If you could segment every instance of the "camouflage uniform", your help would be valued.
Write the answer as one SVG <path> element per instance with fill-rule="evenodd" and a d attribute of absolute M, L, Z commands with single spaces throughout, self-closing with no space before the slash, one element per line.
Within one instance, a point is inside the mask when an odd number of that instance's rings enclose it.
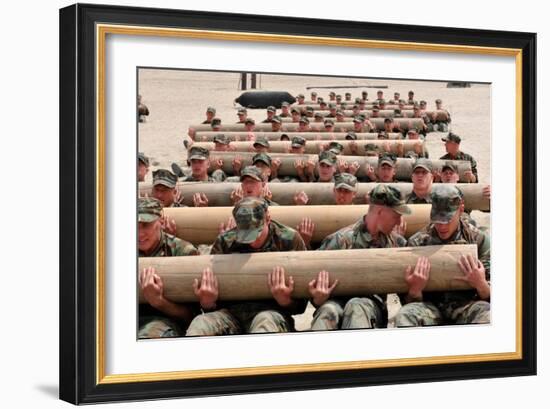
<path fill-rule="evenodd" d="M 311 330 L 319 330 L 373 328 L 381 328 L 387 326 L 387 309 L 385 304 L 386 294 L 379 295 L 375 294 L 364 297 L 346 298 L 332 298 L 317 308 L 314 314 L 311 326 Z M 367 231 L 364 217 L 351 226 L 348 226 L 326 237 L 318 250 L 358 249 L 406 247 L 406 239 L 393 232 L 387 235 L 381 233 L 375 238 Z M 380 183 L 369 194 L 370 203 L 390 207 L 399 213 L 410 213 L 410 209 L 404 205 L 399 189 Z"/>
<path fill-rule="evenodd" d="M 459 150 L 454 158 L 448 153 L 442 156 L 440 159 L 445 160 L 460 160 L 469 161 L 471 164 L 471 172 L 475 175 L 476 179 L 476 183 L 479 181 L 477 169 L 477 163 L 475 159 L 470 155 Z M 447 137 L 442 139 L 443 142 L 451 141 L 456 143 L 460 145 L 461 139 L 457 134 L 449 133 Z"/>
<path fill-rule="evenodd" d="M 480 300 L 476 290 L 463 290 L 459 291 L 435 292 L 423 292 L 422 302 L 406 303 L 405 294 L 400 295 L 402 306 L 395 319 L 397 327 L 433 325 L 440 325 L 446 323 L 469 324 L 490 322 L 490 305 L 488 301 Z M 432 245 L 455 244 L 476 244 L 478 248 L 478 257 L 485 269 L 486 280 L 490 283 L 490 240 L 487 235 L 461 218 L 457 229 L 453 236 L 447 240 L 440 239 L 434 226 L 434 222 L 448 222 L 458 210 L 462 199 L 462 194 L 455 186 L 441 185 L 434 188 L 432 198 L 431 224 L 409 238 L 408 245 L 412 247 Z"/>
<path fill-rule="evenodd" d="M 446 112 L 448 116 L 448 120 L 447 121 L 435 120 L 434 123 L 433 127 L 434 131 L 444 132 L 448 132 L 449 128 L 449 123 L 451 123 L 451 116 L 448 110 L 440 109 Z M 442 102 L 440 99 L 436 99 L 436 104 L 441 104 Z"/>
<path fill-rule="evenodd" d="M 430 193 L 425 198 L 421 198 L 415 193 L 414 186 L 412 192 L 407 196 L 406 201 L 407 204 L 431 204 L 432 202 Z M 431 161 L 423 158 L 418 158 L 414 163 L 412 169 L 413 174 L 417 168 L 424 168 L 427 172 L 432 173 L 432 166 Z"/>
<path fill-rule="evenodd" d="M 182 181 L 187 182 L 223 182 L 226 178 L 225 171 L 218 169 L 213 171 L 211 176 L 207 176 L 207 180 L 202 180 L 198 179 L 191 174 L 183 178 Z M 192 146 L 189 150 L 187 162 L 189 166 L 191 160 L 194 159 L 205 160 L 209 159 L 209 152 L 207 149 L 200 147 Z"/>
<path fill-rule="evenodd" d="M 295 300 L 289 308 L 280 307 L 274 299 L 269 300 L 224 302 L 219 302 L 216 311 L 203 314 L 196 317 L 191 323 L 187 331 L 187 336 L 236 334 L 243 333 L 287 332 L 294 331 L 294 322 L 291 315 L 304 313 L 306 305 L 306 300 Z M 306 247 L 301 237 L 297 231 L 273 220 L 269 224 L 268 235 L 264 244 L 258 249 L 253 248 L 249 245 L 257 238 L 263 228 L 268 204 L 264 199 L 248 197 L 242 200 L 234 207 L 233 214 L 237 227 L 220 234 L 212 246 L 211 254 L 251 253 L 260 252 L 291 251 L 305 251 Z"/>
<path fill-rule="evenodd" d="M 177 182 L 178 177 L 173 173 L 166 169 L 159 169 L 153 172 L 153 186 L 161 185 L 172 189 L 176 188 Z M 188 207 L 181 202 L 181 198 L 179 202 L 174 201 L 167 207 Z"/>
<path fill-rule="evenodd" d="M 139 304 L 139 324 L 138 339 L 183 336 L 183 330 L 185 327 L 185 323 L 177 322 L 173 319 L 168 317 L 162 312 L 147 304 Z M 139 250 L 139 257 L 163 257 L 199 255 L 198 251 L 191 243 L 166 233 L 161 230 L 158 245 L 151 251 L 147 254 Z M 139 221 L 148 223 L 156 220 L 162 215 L 162 208 L 160 203 L 157 199 L 151 198 L 139 198 L 138 205 Z M 196 313 L 198 312 L 198 307 L 190 305 L 189 308 Z"/>
<path fill-rule="evenodd" d="M 208 107 L 206 111 L 208 113 L 212 113 L 214 116 L 216 113 L 216 109 L 213 107 Z M 211 124 L 212 122 L 212 120 L 206 120 L 201 123 L 203 124 Z"/>
<path fill-rule="evenodd" d="M 264 182 L 264 178 L 262 172 L 258 167 L 254 166 L 247 166 L 242 170 L 240 178 L 239 176 L 239 180 L 242 182 L 244 178 L 245 177 L 249 177 L 256 180 L 260 182 Z M 264 199 L 268 204 L 270 206 L 279 206 L 279 204 L 269 199 L 265 198 Z"/>

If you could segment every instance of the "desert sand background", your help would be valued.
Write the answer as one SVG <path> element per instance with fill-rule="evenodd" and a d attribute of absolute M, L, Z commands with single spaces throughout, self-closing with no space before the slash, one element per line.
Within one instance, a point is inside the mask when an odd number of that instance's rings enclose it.
<path fill-rule="evenodd" d="M 184 163 L 187 155 L 182 141 L 189 140 L 187 132 L 190 125 L 202 122 L 205 118 L 205 111 L 208 106 L 214 106 L 217 110 L 216 116 L 222 119 L 222 124 L 237 122 L 236 110 L 239 106 L 232 102 L 243 92 L 240 88 L 240 73 L 229 73 L 156 69 L 140 69 L 137 94 L 142 95 L 142 102 L 151 110 L 147 121 L 139 124 L 138 137 L 138 150 L 150 157 L 152 165 L 146 179 L 150 182 L 153 169 L 170 167 L 172 162 Z M 491 99 L 490 84 L 471 84 L 471 88 L 447 88 L 447 82 L 354 78 L 346 78 L 260 74 L 258 78 L 258 90 L 287 91 L 293 95 L 303 93 L 309 100 L 309 92 L 314 91 L 327 100 L 330 89 L 314 88 L 327 86 L 350 87 L 334 89 L 337 94 L 351 93 L 353 99 L 364 90 L 368 91 L 369 100 L 376 99 L 377 86 L 381 86 L 386 100 L 393 98 L 393 92 L 399 92 L 406 100 L 408 90 L 414 90 L 416 100 L 426 100 L 430 109 L 435 109 L 435 98 L 443 99 L 443 107 L 451 113 L 452 122 L 449 128 L 462 138 L 461 150 L 472 155 L 477 160 L 479 180 L 481 184 L 491 184 Z M 433 132 L 428 134 L 426 141 L 431 158 L 438 158 L 446 153 L 441 139 L 446 133 Z M 295 317 L 297 330 L 308 330 L 314 308 L 309 304 L 305 313 Z M 490 232 L 490 214 L 474 211 L 472 217 Z M 257 123 L 266 117 L 266 109 L 248 110 L 248 116 L 254 118 Z M 398 308 L 396 297 L 390 296 L 388 300 L 390 323 Z"/>

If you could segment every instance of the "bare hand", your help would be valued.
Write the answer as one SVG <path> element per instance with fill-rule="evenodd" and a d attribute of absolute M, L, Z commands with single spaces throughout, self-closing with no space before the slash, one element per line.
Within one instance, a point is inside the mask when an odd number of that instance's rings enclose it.
<path fill-rule="evenodd" d="M 358 145 L 356 141 L 354 140 L 350 140 L 348 145 L 351 153 L 353 154 L 351 155 L 358 155 Z"/>
<path fill-rule="evenodd" d="M 394 232 L 402 236 L 405 236 L 405 233 L 407 228 L 407 224 L 404 218 L 402 216 L 401 221 L 401 223 L 400 224 L 395 226 L 393 230 L 394 230 Z"/>
<path fill-rule="evenodd" d="M 308 284 L 308 289 L 310 296 L 311 294 L 313 305 L 319 307 L 323 304 L 329 299 L 332 292 L 339 282 L 336 278 L 331 286 L 330 283 L 329 271 L 323 270 L 318 273 L 317 279 L 312 280 Z"/>
<path fill-rule="evenodd" d="M 365 165 L 365 173 L 367 177 L 371 180 L 375 181 L 377 179 L 375 171 L 373 167 L 367 162 Z"/>
<path fill-rule="evenodd" d="M 353 175 L 356 175 L 357 171 L 360 169 L 360 165 L 358 161 L 355 161 L 351 163 L 348 168 L 348 172 Z"/>
<path fill-rule="evenodd" d="M 482 195 L 485 199 L 490 201 L 491 199 L 491 186 L 489 185 L 487 185 L 483 187 L 482 191 Z"/>
<path fill-rule="evenodd" d="M 163 283 L 161 278 L 157 275 L 154 267 L 145 267 L 141 272 L 139 276 L 139 282 L 140 288 L 145 299 L 150 305 L 156 308 L 160 307 L 165 301 L 163 294 Z"/>
<path fill-rule="evenodd" d="M 242 157 L 237 155 L 233 160 L 232 162 L 232 166 L 235 174 L 239 174 L 242 167 L 243 161 Z"/>
<path fill-rule="evenodd" d="M 194 293 L 199 300 L 200 304 L 203 309 L 211 310 L 216 308 L 216 302 L 218 298 L 218 281 L 212 270 L 208 266 L 203 270 L 200 283 L 198 279 L 194 279 L 193 286 Z"/>
<path fill-rule="evenodd" d="M 238 185 L 230 194 L 230 199 L 234 205 L 238 202 L 243 199 L 244 195 L 244 192 L 241 185 Z"/>
<path fill-rule="evenodd" d="M 175 194 L 174 197 L 174 202 L 179 204 L 183 201 L 184 197 L 180 190 L 176 188 Z"/>
<path fill-rule="evenodd" d="M 485 269 L 482 263 L 476 258 L 471 255 L 461 255 L 458 261 L 458 263 L 464 275 L 455 277 L 455 279 L 460 280 L 466 282 L 471 286 L 477 290 L 480 290 L 484 288 L 488 285 L 485 275 Z"/>
<path fill-rule="evenodd" d="M 413 298 L 421 298 L 422 292 L 426 286 L 429 279 L 431 265 L 427 257 L 420 256 L 417 260 L 414 270 L 408 265 L 405 272 L 405 280 L 409 288 L 409 296 Z"/>
<path fill-rule="evenodd" d="M 160 220 L 161 220 L 161 226 L 163 230 L 167 233 L 172 235 L 176 235 L 176 223 L 174 219 L 170 218 L 166 215 L 163 215 Z"/>
<path fill-rule="evenodd" d="M 193 202 L 195 207 L 207 207 L 208 205 L 208 199 L 205 193 L 195 193 L 193 196 Z"/>
<path fill-rule="evenodd" d="M 469 183 L 474 183 L 476 182 L 476 178 L 472 171 L 470 170 L 466 170 L 464 173 L 464 175 Z"/>
<path fill-rule="evenodd" d="M 221 222 L 219 226 L 219 234 L 222 234 L 229 230 L 230 230 L 236 227 L 236 223 L 234 218 L 231 216 L 226 223 Z"/>
<path fill-rule="evenodd" d="M 292 302 L 291 295 L 294 289 L 294 281 L 291 275 L 287 285 L 285 278 L 285 273 L 284 268 L 280 266 L 273 267 L 273 271 L 268 274 L 268 286 L 274 299 L 275 299 L 280 306 L 284 307 L 289 306 Z"/>
<path fill-rule="evenodd" d="M 304 191 L 302 191 L 300 192 L 295 194 L 293 199 L 295 205 L 305 205 L 308 203 L 309 199 L 307 195 Z"/>
<path fill-rule="evenodd" d="M 306 163 L 306 170 L 308 174 L 312 176 L 314 175 L 315 165 L 315 159 L 311 158 L 309 158 Z"/>
<path fill-rule="evenodd" d="M 304 217 L 300 223 L 296 228 L 296 229 L 299 233 L 304 241 L 306 245 L 309 245 L 311 241 L 315 227 L 315 226 L 311 219 L 306 217 Z"/>
<path fill-rule="evenodd" d="M 212 161 L 212 166 L 214 170 L 222 169 L 224 164 L 223 159 L 219 158 Z"/>
<path fill-rule="evenodd" d="M 433 180 L 435 182 L 441 182 L 441 171 L 434 169 L 432 170 Z"/>
<path fill-rule="evenodd" d="M 342 173 L 347 172 L 349 166 L 346 160 L 340 159 L 338 162 L 337 167 L 339 172 Z"/>
<path fill-rule="evenodd" d="M 414 145 L 414 152 L 419 156 L 421 156 L 422 155 L 424 150 L 422 142 L 416 142 Z"/>
<path fill-rule="evenodd" d="M 255 141 L 256 138 L 254 133 L 252 132 L 248 132 L 246 139 L 248 141 Z"/>
<path fill-rule="evenodd" d="M 273 195 L 269 188 L 270 187 L 266 184 L 262 189 L 261 193 L 263 197 L 267 200 L 271 200 Z"/>
<path fill-rule="evenodd" d="M 303 175 L 304 174 L 305 164 L 303 160 L 296 159 L 294 163 L 294 166 L 296 170 L 299 175 Z"/>

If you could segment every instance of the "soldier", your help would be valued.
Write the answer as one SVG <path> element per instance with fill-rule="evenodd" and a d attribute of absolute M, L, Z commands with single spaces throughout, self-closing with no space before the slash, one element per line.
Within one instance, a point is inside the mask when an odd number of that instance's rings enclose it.
<path fill-rule="evenodd" d="M 411 177 L 413 185 L 411 193 L 407 196 L 406 201 L 407 204 L 427 204 L 431 203 L 431 195 L 433 178 L 432 171 L 433 170 L 431 162 L 430 160 L 421 158 L 416 160 L 413 166 Z"/>
<path fill-rule="evenodd" d="M 470 161 L 471 165 L 471 171 L 466 171 L 465 175 L 468 179 L 470 183 L 478 183 L 477 163 L 474 158 L 470 155 L 461 151 L 460 150 L 460 146 L 461 138 L 457 135 L 453 133 L 449 133 L 445 138 L 442 138 L 442 141 L 445 142 L 445 148 L 447 153 L 440 158 L 444 160 L 463 160 Z"/>
<path fill-rule="evenodd" d="M 290 139 L 288 135 L 289 134 L 283 133 L 280 137 L 280 141 L 290 141 Z"/>
<path fill-rule="evenodd" d="M 265 180 L 268 181 L 276 182 L 278 181 L 277 177 L 278 169 L 281 163 L 279 159 L 272 160 L 272 158 L 266 153 L 262 152 L 257 154 L 253 156 L 252 161 L 253 165 L 261 169 Z"/>
<path fill-rule="evenodd" d="M 336 111 L 336 121 L 339 122 L 345 122 L 345 118 L 344 111 L 340 109 Z"/>
<path fill-rule="evenodd" d="M 337 94 L 336 97 L 336 104 L 340 105 L 342 102 L 342 96 L 339 94 Z"/>
<path fill-rule="evenodd" d="M 311 93 L 311 101 L 313 102 L 317 102 L 317 92 L 313 91 Z"/>
<path fill-rule="evenodd" d="M 430 266 L 428 259 L 424 257 L 419 258 L 414 269 L 409 265 L 405 271 L 405 280 L 408 285 L 408 293 L 400 295 L 402 306 L 396 317 L 396 326 L 401 327 L 432 325 L 439 325 L 447 323 L 467 324 L 490 323 L 490 240 L 487 235 L 461 218 L 464 208 L 463 195 L 456 186 L 446 185 L 437 185 L 432 192 L 432 207 L 429 225 L 409 238 L 408 246 L 418 246 L 452 244 L 477 244 L 479 259 L 471 256 L 461 256 L 458 264 L 464 275 L 454 278 L 469 283 L 473 290 L 438 292 L 426 292 L 424 289 L 429 278 Z"/>
<path fill-rule="evenodd" d="M 255 121 L 253 118 L 247 117 L 247 118 L 244 123 L 246 133 L 247 132 L 254 132 L 255 128 Z"/>
<path fill-rule="evenodd" d="M 433 130 L 441 132 L 449 132 L 449 125 L 451 122 L 451 116 L 448 110 L 444 109 L 442 105 L 442 99 L 436 99 L 435 102 L 437 111 L 444 111 L 448 119 L 446 120 L 441 120 L 437 119 L 437 112 L 433 112 L 432 115 Z"/>
<path fill-rule="evenodd" d="M 419 133 L 423 135 L 425 137 L 428 131 L 429 132 L 430 131 L 429 124 L 430 126 L 430 121 L 426 114 L 422 112 L 419 105 L 414 105 L 413 108 L 413 118 L 419 118 L 423 120 L 423 122 L 420 126 Z"/>
<path fill-rule="evenodd" d="M 299 123 L 300 120 L 302 116 L 300 110 L 294 107 L 291 110 L 292 122 L 295 123 Z"/>
<path fill-rule="evenodd" d="M 302 116 L 299 121 L 299 126 L 298 124 L 297 132 L 309 132 L 311 129 L 309 124 L 310 124 L 308 117 Z"/>
<path fill-rule="evenodd" d="M 292 315 L 304 313 L 307 301 L 292 298 L 294 282 L 291 276 L 287 279 L 284 269 L 279 266 L 274 266 L 267 276 L 267 283 L 274 300 L 218 302 L 218 284 L 214 272 L 208 268 L 203 271 L 201 279 L 196 281 L 194 286 L 197 297 L 210 298 L 210 305 L 202 307 L 205 313 L 196 317 L 188 327 L 187 336 L 221 335 L 251 333 L 267 333 L 295 331 Z M 233 210 L 233 216 L 236 226 L 219 235 L 212 246 L 211 254 L 248 253 L 282 251 L 304 251 L 306 247 L 300 235 L 293 229 L 271 219 L 266 200 L 248 196 L 236 204 Z"/>
<path fill-rule="evenodd" d="M 372 113 L 371 117 L 374 118 L 380 118 L 379 109 L 378 105 L 374 105 L 372 109 Z"/>
<path fill-rule="evenodd" d="M 326 115 L 326 118 L 336 118 L 337 107 L 335 103 L 330 103 L 329 106 L 329 114 Z"/>
<path fill-rule="evenodd" d="M 365 172 L 369 180 L 373 182 L 387 183 L 391 183 L 395 182 L 396 169 L 395 168 L 396 164 L 394 156 L 386 153 L 379 156 L 376 172 L 368 162 L 365 165 Z"/>
<path fill-rule="evenodd" d="M 214 131 L 220 131 L 221 129 L 222 124 L 221 123 L 221 119 L 219 118 L 213 118 L 211 121 L 210 126 L 211 124 L 211 130 Z"/>
<path fill-rule="evenodd" d="M 377 93 L 377 98 L 375 102 L 380 103 L 378 102 L 381 102 L 379 101 L 384 99 L 383 91 L 382 90 L 378 90 Z"/>
<path fill-rule="evenodd" d="M 143 153 L 139 151 L 138 156 L 138 181 L 140 182 L 144 181 L 149 169 L 150 162 L 148 157 Z"/>
<path fill-rule="evenodd" d="M 362 91 L 362 100 L 367 101 L 368 101 L 368 92 L 366 91 Z"/>
<path fill-rule="evenodd" d="M 269 152 L 270 145 L 268 140 L 266 137 L 262 136 L 257 136 L 255 141 L 253 143 L 253 148 L 256 153 L 265 153 Z"/>
<path fill-rule="evenodd" d="M 381 110 L 385 110 L 386 108 L 386 103 L 385 99 L 381 99 L 378 101 L 379 109 Z"/>
<path fill-rule="evenodd" d="M 147 106 L 142 103 L 142 96 L 138 95 L 137 99 L 138 109 L 138 119 L 140 123 L 146 122 L 146 116 L 149 116 L 149 111 Z"/>
<path fill-rule="evenodd" d="M 239 108 L 237 112 L 238 119 L 237 124 L 244 124 L 247 118 L 247 110 L 244 108 Z"/>
<path fill-rule="evenodd" d="M 328 151 L 324 151 L 319 154 L 318 159 L 318 177 L 316 178 L 310 173 L 310 180 L 318 182 L 334 182 L 334 175 L 336 172 L 336 165 L 337 159 L 336 155 L 332 152 Z"/>
<path fill-rule="evenodd" d="M 370 127 L 367 125 L 365 125 L 365 122 L 362 116 L 358 115 L 359 116 L 354 117 L 353 122 L 354 129 L 352 130 L 356 133 L 359 133 L 368 132 Z"/>
<path fill-rule="evenodd" d="M 297 99 L 297 103 L 298 105 L 302 105 L 305 104 L 305 96 L 302 94 L 298 94 L 296 98 Z"/>
<path fill-rule="evenodd" d="M 182 179 L 185 182 L 215 182 L 216 180 L 212 177 L 208 175 L 208 170 L 210 166 L 209 152 L 207 149 L 200 147 L 192 146 L 189 151 L 188 155 L 187 163 L 191 168 L 192 174 Z"/>
<path fill-rule="evenodd" d="M 173 337 L 182 336 L 185 328 L 198 312 L 197 306 L 175 303 L 165 298 L 163 292 L 163 280 L 158 276 L 153 268 L 145 268 L 139 275 L 139 285 L 147 304 L 140 304 L 139 309 L 139 326 L 138 335 L 139 339 L 148 338 Z M 138 198 L 138 248 L 140 257 L 161 257 L 199 255 L 198 251 L 192 244 L 164 232 L 162 220 L 162 205 L 156 198 Z"/>
<path fill-rule="evenodd" d="M 353 141 L 357 140 L 357 136 L 355 132 L 347 132 L 345 138 L 345 140 L 353 140 Z"/>
<path fill-rule="evenodd" d="M 153 172 L 153 178 L 152 197 L 161 202 L 163 208 L 172 207 L 180 207 L 185 206 L 181 204 L 182 198 L 178 189 L 176 188 L 178 177 L 167 169 L 158 169 Z"/>
<path fill-rule="evenodd" d="M 335 181 L 334 186 L 334 197 L 336 205 L 351 205 L 357 193 L 357 179 L 353 174 L 343 172 L 335 175 L 334 177 Z"/>
<path fill-rule="evenodd" d="M 314 107 L 310 105 L 306 107 L 306 117 L 311 118 L 315 117 L 314 116 Z"/>
<path fill-rule="evenodd" d="M 282 128 L 282 121 L 280 117 L 276 115 L 272 117 L 271 125 L 272 127 L 271 132 L 281 132 Z"/>
<path fill-rule="evenodd" d="M 327 144 L 322 145 L 322 149 L 333 153 L 336 155 L 340 155 L 344 149 L 343 145 L 337 141 L 332 141 Z"/>
<path fill-rule="evenodd" d="M 427 107 L 427 101 L 423 100 L 421 100 L 419 104 L 420 108 L 420 110 L 424 113 L 426 111 Z"/>
<path fill-rule="evenodd" d="M 305 153 L 305 148 L 306 142 L 305 138 L 304 138 L 300 136 L 294 136 L 291 141 L 291 143 L 289 153 L 297 154 L 301 154 L 301 155 Z"/>
<path fill-rule="evenodd" d="M 392 102 L 394 104 L 398 104 L 400 100 L 400 93 L 398 92 L 394 92 L 394 98 Z"/>
<path fill-rule="evenodd" d="M 317 123 L 323 123 L 324 119 L 323 115 L 319 112 L 315 112 L 314 117 L 314 122 Z"/>
<path fill-rule="evenodd" d="M 267 107 L 267 115 L 266 119 L 261 123 L 271 123 L 274 116 L 276 112 L 276 108 L 274 106 L 271 106 Z"/>
<path fill-rule="evenodd" d="M 329 100 L 332 101 L 336 101 L 336 96 L 335 92 L 331 91 L 329 94 Z"/>
<path fill-rule="evenodd" d="M 325 132 L 333 132 L 334 130 L 334 122 L 332 119 L 328 118 L 327 117 L 324 121 L 324 128 Z"/>
<path fill-rule="evenodd" d="M 352 116 L 355 117 L 359 116 L 361 112 L 361 110 L 359 104 L 354 104 L 352 108 Z"/>
<path fill-rule="evenodd" d="M 205 121 L 202 122 L 202 124 L 211 124 L 213 119 L 214 119 L 216 113 L 216 109 L 214 107 L 208 106 L 206 112 L 206 117 Z"/>
<path fill-rule="evenodd" d="M 389 185 L 380 184 L 370 191 L 369 196 L 370 205 L 367 214 L 353 225 L 344 228 L 326 237 L 318 250 L 360 249 L 402 247 L 406 245 L 406 239 L 394 232 L 394 228 L 401 223 L 402 215 L 411 213 L 409 207 L 405 205 L 399 190 Z M 374 295 L 349 299 L 345 298 L 330 298 L 331 293 L 338 283 L 336 279 L 331 285 L 329 272 L 323 271 L 318 274 L 317 279 L 311 281 L 308 285 L 312 303 L 316 308 L 311 325 L 311 330 L 319 330 L 373 328 L 383 328 L 387 326 L 387 311 L 385 303 L 386 295 Z"/>
<path fill-rule="evenodd" d="M 410 90 L 408 93 L 408 97 L 407 104 L 412 105 L 416 105 L 417 103 L 417 102 L 414 98 L 414 91 Z"/>
<path fill-rule="evenodd" d="M 289 110 L 290 104 L 286 101 L 281 104 L 281 112 L 279 115 L 279 117 L 284 118 L 291 117 L 291 115 Z"/>
<path fill-rule="evenodd" d="M 321 101 L 320 103 L 320 107 L 319 110 L 323 111 L 328 109 L 328 106 L 326 102 L 325 101 Z"/>
<path fill-rule="evenodd" d="M 420 158 L 429 158 L 429 153 L 425 147 L 422 143 L 420 138 L 420 134 L 414 128 L 409 130 L 408 130 L 406 139 L 411 140 L 415 140 L 419 142 L 415 143 L 412 151 L 402 152 L 402 147 L 400 152 L 398 152 L 398 156 L 411 158 L 415 159 Z"/>
<path fill-rule="evenodd" d="M 215 143 L 214 151 L 232 151 L 234 150 L 232 146 L 230 144 L 231 140 L 224 134 L 217 134 L 213 139 L 214 145 Z"/>
<path fill-rule="evenodd" d="M 380 150 L 379 146 L 377 144 L 369 143 L 365 145 L 365 156 L 370 157 L 379 157 L 380 153 L 381 153 Z"/>

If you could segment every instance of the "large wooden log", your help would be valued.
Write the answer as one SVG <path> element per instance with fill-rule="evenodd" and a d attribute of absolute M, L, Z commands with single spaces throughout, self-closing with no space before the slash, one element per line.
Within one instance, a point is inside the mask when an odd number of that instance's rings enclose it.
<path fill-rule="evenodd" d="M 279 252 L 243 254 L 139 258 L 139 271 L 146 267 L 153 267 L 162 279 L 165 297 L 175 302 L 194 302 L 198 301 L 193 291 L 193 280 L 200 279 L 203 268 L 210 267 L 217 277 L 219 290 L 219 301 L 273 299 L 267 284 L 267 275 L 276 266 L 283 267 L 287 276 L 292 276 L 294 281 L 293 297 L 299 299 L 309 298 L 308 283 L 317 277 L 318 271 L 327 270 L 330 274 L 330 280 L 340 280 L 333 292 L 334 296 L 353 296 L 373 294 L 406 293 L 408 289 L 404 277 L 404 271 L 407 265 L 414 266 L 419 256 L 428 256 L 431 265 L 430 276 L 425 291 L 444 291 L 469 289 L 468 284 L 454 278 L 463 275 L 458 266 L 458 260 L 461 254 L 477 256 L 477 246 L 472 244 L 417 247 L 294 252 Z M 144 301 L 140 293 L 140 303 Z"/>
<path fill-rule="evenodd" d="M 286 134 L 291 139 L 295 136 L 300 136 L 307 140 L 344 140 L 348 132 L 250 132 L 238 132 L 200 131 L 195 133 L 194 140 L 196 141 L 207 142 L 212 142 L 214 137 L 222 133 L 229 139 L 233 141 L 248 141 L 252 137 L 264 137 L 271 141 L 280 141 L 281 135 Z M 360 140 L 378 140 L 378 133 L 372 132 L 370 133 L 356 133 L 357 139 Z M 402 133 L 388 133 L 388 139 L 398 139 L 402 138 Z"/>
<path fill-rule="evenodd" d="M 303 155 L 279 153 L 274 153 L 269 155 L 273 159 L 277 158 L 281 160 L 281 166 L 278 172 L 279 176 L 297 176 L 295 165 L 295 160 L 311 160 L 317 163 L 318 155 Z M 232 152 L 223 152 L 211 151 L 210 156 L 211 162 L 217 159 L 222 159 L 223 163 L 222 170 L 227 174 L 233 175 L 232 162 L 236 155 L 240 156 L 243 161 L 243 167 L 252 164 L 252 158 L 255 154 L 251 152 L 242 152 L 238 153 Z M 397 158 L 396 163 L 396 179 L 400 181 L 410 181 L 411 177 L 414 160 L 406 158 Z M 338 160 L 342 159 L 350 163 L 355 162 L 359 162 L 360 168 L 357 173 L 357 177 L 365 177 L 365 165 L 367 162 L 376 169 L 378 161 L 378 157 L 350 156 L 337 156 Z M 465 175 L 466 170 L 471 170 L 471 165 L 469 161 L 452 161 L 458 166 L 460 181 L 464 182 L 468 181 Z M 432 160 L 431 162 L 435 170 L 440 170 L 446 161 L 442 160 Z"/>
<path fill-rule="evenodd" d="M 309 206 L 271 206 L 269 209 L 272 219 L 294 228 L 301 222 L 304 217 L 309 217 L 315 225 L 315 229 L 312 239 L 314 243 L 320 242 L 328 235 L 359 220 L 368 210 L 368 205 L 336 206 Z M 232 215 L 233 207 L 215 207 L 207 208 L 183 207 L 181 208 L 165 208 L 164 213 L 170 218 L 174 219 L 177 227 L 176 236 L 184 239 L 194 244 L 212 244 L 215 240 L 219 233 L 219 227 L 221 223 L 226 223 Z M 413 213 L 405 217 L 407 224 L 406 237 L 410 236 L 428 224 L 430 216 L 431 205 L 412 205 Z"/>
<path fill-rule="evenodd" d="M 422 147 L 424 153 L 424 141 L 420 140 L 380 140 L 376 139 L 368 142 L 362 142 L 355 141 L 357 148 L 356 154 L 352 153 L 350 146 L 352 141 L 346 140 L 338 141 L 344 148 L 340 155 L 348 156 L 355 155 L 361 156 L 366 155 L 365 144 L 375 144 L 379 149 L 390 148 L 389 152 L 396 153 L 398 144 L 403 145 L 403 152 L 414 151 L 415 145 L 419 143 Z M 291 142 L 285 141 L 270 141 L 269 153 L 289 153 Z M 305 144 L 305 154 L 319 154 L 323 149 L 323 145 L 330 143 L 330 141 L 310 141 Z M 250 152 L 254 151 L 253 146 L 254 142 L 232 142 L 231 145 L 234 149 L 234 152 Z M 215 145 L 213 142 L 195 142 L 191 145 L 205 148 L 210 151 L 214 151 Z"/>
<path fill-rule="evenodd" d="M 444 121 L 448 121 L 448 112 L 445 110 L 434 110 L 430 111 L 424 111 L 431 119 L 433 114 L 436 113 L 436 120 Z M 379 117 L 384 118 L 392 118 L 396 115 L 394 109 L 387 109 L 383 110 L 379 110 L 378 113 Z M 353 110 L 347 109 L 343 111 L 346 121 L 352 121 L 354 116 Z M 414 115 L 414 110 L 410 109 L 405 110 L 401 110 L 401 115 L 405 118 L 412 118 Z M 359 113 L 367 117 L 367 118 L 371 118 L 373 114 L 373 110 L 361 110 Z M 313 114 L 317 113 L 324 117 L 330 114 L 330 110 L 315 110 Z M 283 122 L 291 122 L 293 118 L 289 117 L 284 117 L 286 118 L 281 118 Z"/>
<path fill-rule="evenodd" d="M 268 187 L 272 193 L 272 200 L 280 205 L 289 206 L 294 205 L 293 198 L 296 193 L 304 191 L 309 199 L 308 205 L 334 205 L 333 183 L 269 183 Z M 213 183 L 191 182 L 179 182 L 178 188 L 183 196 L 183 203 L 189 206 L 193 206 L 193 194 L 200 192 L 207 196 L 210 207 L 232 206 L 230 195 L 233 190 L 240 186 L 240 182 Z M 485 185 L 477 183 L 459 183 L 455 185 L 460 188 L 464 195 L 465 210 L 471 210 L 490 211 L 490 201 L 484 197 L 482 191 Z M 357 183 L 358 189 L 354 204 L 365 204 L 365 197 L 378 183 Z M 401 182 L 389 184 L 398 188 L 405 197 L 412 191 L 412 183 Z M 151 183 L 140 182 L 140 195 L 151 194 Z"/>

